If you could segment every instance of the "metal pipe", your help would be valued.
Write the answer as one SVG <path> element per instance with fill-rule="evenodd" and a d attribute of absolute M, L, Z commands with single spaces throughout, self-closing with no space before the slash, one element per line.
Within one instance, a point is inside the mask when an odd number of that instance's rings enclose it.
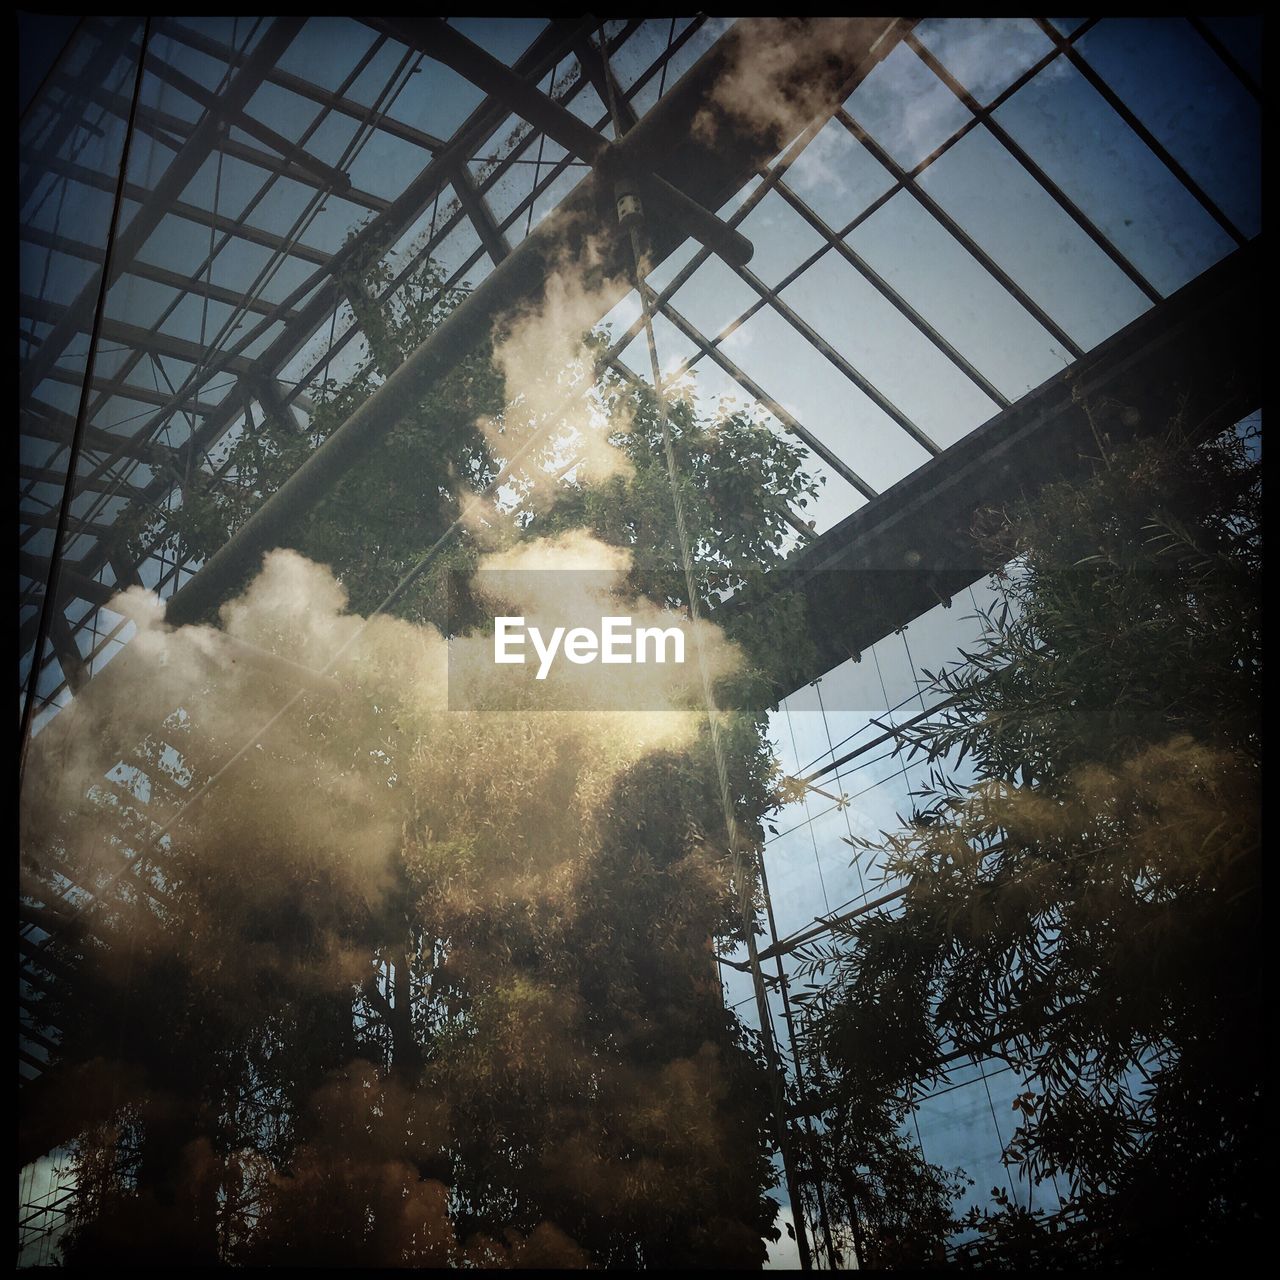
<path fill-rule="evenodd" d="M 311 455 L 290 484 L 267 500 L 259 512 L 168 602 L 167 619 L 172 624 L 210 615 L 256 567 L 263 553 L 279 543 L 278 535 L 307 513 L 352 460 L 374 446 L 409 403 L 403 392 L 425 386 L 431 373 L 420 380 L 412 374 L 419 360 L 447 373 L 441 344 L 466 355 L 467 340 L 488 337 L 488 324 L 540 295 L 548 263 L 562 260 L 587 233 L 600 230 L 601 212 L 612 205 L 612 195 L 595 175 L 588 176 L 491 276 L 407 361 L 412 388 L 395 376 L 375 392 L 359 414 Z M 726 126 L 712 148 L 690 137 L 689 126 L 724 73 L 730 55 L 723 40 L 702 56 L 626 136 L 619 149 L 627 153 L 634 147 L 639 168 L 659 164 L 694 200 L 716 209 L 770 159 L 769 142 L 749 130 Z M 76 700 L 41 731 L 54 755 L 80 736 L 89 716 L 98 749 L 104 757 L 128 746 L 106 725 L 92 721 L 92 708 L 131 679 L 143 678 L 130 645 L 89 683 Z M 650 248 L 658 261 L 678 248 L 686 233 L 663 217 L 649 218 Z M 597 275 L 583 283 L 599 289 L 602 315 L 628 292 L 629 282 Z M 850 76 L 866 71 L 866 48 L 849 49 Z M 331 463 L 333 439 L 343 433 L 339 466 Z M 467 335 L 457 334 L 462 325 L 470 327 Z"/>
<path fill-rule="evenodd" d="M 266 551 L 282 543 L 300 518 L 309 513 L 357 460 L 378 443 L 426 390 L 490 336 L 497 321 L 540 297 L 547 280 L 563 262 L 580 263 L 586 235 L 605 230 L 597 211 L 611 204 L 612 181 L 593 173 L 496 268 L 353 414 L 301 466 L 167 604 L 166 620 L 174 626 L 204 618 L 243 583 Z M 619 166 L 632 168 L 634 156 L 656 153 L 660 139 L 687 125 L 719 73 L 721 60 L 713 49 L 614 149 Z M 739 160 L 735 164 L 722 147 L 684 157 L 692 181 L 722 201 L 752 172 L 760 159 L 754 139 L 738 140 Z M 629 289 L 620 255 L 613 266 L 584 273 L 584 287 L 598 287 L 616 301 Z M 651 225 L 651 236 L 659 257 L 671 252 L 687 233 L 685 227 L 659 222 Z"/>

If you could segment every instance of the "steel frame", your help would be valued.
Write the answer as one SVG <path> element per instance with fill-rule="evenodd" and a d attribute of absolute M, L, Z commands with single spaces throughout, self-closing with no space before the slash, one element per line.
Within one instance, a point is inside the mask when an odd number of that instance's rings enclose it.
<path fill-rule="evenodd" d="M 1083 455 L 1074 390 L 1142 406 L 1148 426 L 1172 406 L 1168 376 L 1176 370 L 1193 397 L 1237 374 L 1231 395 L 1202 414 L 1206 422 L 1238 417 L 1259 401 L 1257 335 L 1250 313 L 1259 252 L 1075 47 L 1097 18 L 1066 34 L 1039 18 L 1053 49 L 985 106 L 978 102 L 914 33 L 899 32 L 907 48 L 970 110 L 964 125 L 908 171 L 838 102 L 774 165 L 746 147 L 710 178 L 687 169 L 668 175 L 714 208 L 754 175 L 760 184 L 727 221 L 734 228 L 773 191 L 821 237 L 822 246 L 773 288 L 728 254 L 729 265 L 757 300 L 714 336 L 703 335 L 676 307 L 674 297 L 711 252 L 704 247 L 654 298 L 658 310 L 696 349 L 677 374 L 708 358 L 865 499 L 868 505 L 815 541 L 798 518 L 793 523 L 808 545 L 794 563 L 811 584 L 824 663 L 838 662 L 931 606 L 948 587 L 978 575 L 979 566 L 955 563 L 967 517 L 978 504 L 1069 470 Z M 388 306 L 405 280 L 459 228 L 472 227 L 478 244 L 444 286 L 457 288 L 478 268 L 491 272 L 470 298 L 491 298 L 452 348 L 420 370 L 420 386 L 441 375 L 494 316 L 541 285 L 538 232 L 512 246 L 521 222 L 552 184 L 579 162 L 572 152 L 554 162 L 528 158 L 543 125 L 552 134 L 565 123 L 534 86 L 569 59 L 579 74 L 557 101 L 571 104 L 588 85 L 604 100 L 603 69 L 583 21 L 557 21 L 543 31 L 511 70 L 526 83 L 527 132 L 479 174 L 469 167 L 509 117 L 511 78 L 471 75 L 490 95 L 446 141 L 275 65 L 300 22 L 273 23 L 247 58 L 171 18 L 158 27 L 179 44 L 225 63 L 229 79 L 220 94 L 204 90 L 153 54 L 147 69 L 204 109 L 196 125 L 148 107 L 139 123 L 173 158 L 155 186 L 127 183 L 126 195 L 142 207 L 116 246 L 115 280 L 126 274 L 178 291 L 173 306 L 192 295 L 259 318 L 233 345 L 226 330 L 204 346 L 161 329 L 108 319 L 103 335 L 132 351 L 117 370 L 95 375 L 72 531 L 95 545 L 64 565 L 50 642 L 66 685 L 82 687 L 112 647 L 117 626 L 98 636 L 97 611 L 118 584 L 137 580 L 158 546 L 135 561 L 126 556 L 103 506 L 109 498 L 135 498 L 159 507 L 182 483 L 164 463 L 196 450 L 205 460 L 205 479 L 228 479 L 209 455 L 259 402 L 270 413 L 296 415 L 310 387 L 359 333 L 358 323 L 335 330 L 345 300 L 338 278 L 354 252 L 392 246 L 431 209 L 431 231 L 374 305 Z M 1058 57 L 1071 62 L 1237 246 L 1237 254 L 1167 300 L 1000 125 L 993 113 Z M 1151 303 L 1152 310 L 1090 355 L 917 183 L 922 173 L 974 128 L 984 128 Z M 845 238 L 898 192 L 906 192 L 1076 360 L 1067 379 L 1054 379 L 1013 403 L 850 246 Z M 838 254 L 991 402 L 997 413 L 983 428 L 943 451 L 858 368 L 814 330 L 780 295 L 829 251 Z M 933 459 L 882 496 L 722 349 L 725 339 L 764 307 L 773 310 Z M 331 254 L 246 222 L 250 208 L 234 219 L 182 199 L 192 175 L 221 151 L 268 174 L 260 199 L 280 176 L 360 205 L 375 216 L 348 245 Z M 353 189 L 345 173 L 270 129 L 244 112 L 262 83 L 298 94 L 332 113 L 424 149 L 431 159 L 400 195 L 390 199 Z M 25 297 L 21 311 L 31 333 L 45 327 L 22 371 L 25 434 L 57 447 L 67 444 L 75 421 L 35 395 L 45 381 L 76 386 L 81 379 L 56 363 L 86 323 L 104 250 L 31 225 L 21 232 L 29 245 L 93 264 L 94 276 L 69 307 Z M 786 181 L 787 167 L 828 119 L 845 129 L 893 178 L 890 188 L 841 228 L 830 227 Z M 241 240 L 313 270 L 285 299 L 272 302 L 255 289 L 243 294 L 203 277 L 216 252 Z M 287 499 L 251 538 L 188 578 L 170 609 L 173 620 L 199 616 L 228 591 L 246 565 L 300 510 Z M 21 467 L 21 570 L 30 581 L 19 607 L 35 604 L 49 564 L 30 545 L 50 521 L 35 486 L 65 484 L 56 453 Z M 170 213 L 222 239 L 191 278 L 140 259 L 149 235 Z M 41 93 L 73 93 L 119 117 L 129 105 L 97 85 L 130 45 L 124 23 L 96 27 L 101 42 L 75 85 L 56 69 Z M 45 179 L 110 190 L 113 177 L 58 155 L 81 116 L 63 112 L 20 182 L 25 198 Z M 867 603 L 831 569 L 895 567 L 924 541 L 935 576 Z M 369 444 L 363 438 L 321 462 L 318 452 L 290 485 L 313 501 Z M 536 165 L 531 192 L 500 218 L 488 203 L 498 184 L 521 164 Z M 672 91 L 638 123 L 639 150 L 692 100 Z M 165 391 L 128 380 L 148 364 L 168 378 L 164 360 L 187 362 L 199 375 Z M 120 398 L 155 409 L 127 436 L 97 421 Z M 691 23 L 623 94 L 624 108 L 654 78 L 698 28 Z M 1259 88 L 1203 21 L 1188 21 L 1250 94 Z M 54 1041 L 32 1022 L 19 1060 L 37 1072 Z M 791 1023 L 782 958 L 799 940 L 777 938 L 769 911 L 771 942 L 761 955 L 778 961 L 777 987 Z M 175 589 L 191 568 L 160 561 L 154 589 Z M 167 447 L 158 439 L 179 414 L 191 424 L 190 443 Z M 630 378 L 620 355 L 639 330 L 638 321 L 611 346 L 606 361 Z M 658 238 L 668 253 L 682 241 L 689 224 L 667 222 Z M 563 208 L 599 205 L 590 176 Z M 223 374 L 238 382 L 216 402 L 197 396 Z M 295 370 L 299 357 L 332 322 L 333 338 Z M 40 925 L 29 918 L 19 948 L 31 958 Z M 624 46 L 641 24 L 629 21 L 609 41 L 612 52 Z M 51 958 L 42 953 L 23 974 L 36 987 Z M 396 30 L 380 24 L 363 66 Z M 134 468 L 159 463 L 151 480 L 133 485 Z M 436 226 L 442 193 L 452 190 L 455 202 Z M 438 56 L 427 31 L 415 55 Z M 253 143 L 229 138 L 229 126 L 247 129 Z M 19 628 L 24 649 L 35 627 L 31 616 Z M 588 162 L 600 149 L 575 135 Z M 61 693 L 57 684 L 43 695 L 46 707 Z M 589 132 L 601 140 L 604 113 Z"/>

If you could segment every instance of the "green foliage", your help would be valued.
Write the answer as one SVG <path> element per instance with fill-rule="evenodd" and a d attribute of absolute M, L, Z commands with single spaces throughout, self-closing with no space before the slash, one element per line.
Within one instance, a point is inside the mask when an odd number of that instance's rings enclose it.
<path fill-rule="evenodd" d="M 712 949 L 742 931 L 707 730 L 685 748 L 638 752 L 555 716 L 422 715 L 410 672 L 372 660 L 346 674 L 341 699 L 308 699 L 218 781 L 224 803 L 201 805 L 175 823 L 134 879 L 58 950 L 71 962 L 45 1007 L 65 1036 L 47 1096 L 32 1095 L 32 1127 L 61 1108 L 79 1134 L 75 1224 L 63 1247 L 69 1262 L 161 1259 L 263 1265 L 759 1266 L 775 1215 L 768 1093 L 760 1049 L 722 1005 Z M 506 412 L 506 387 L 482 350 L 426 395 L 294 533 L 294 549 L 334 570 L 355 613 L 373 613 L 455 522 L 464 490 L 482 491 L 499 472 L 478 420 Z M 352 261 L 347 285 L 370 349 L 370 363 L 349 383 L 318 386 L 307 431 L 266 413 L 232 444 L 225 480 L 202 472 L 173 513 L 131 512 L 135 551 L 161 541 L 171 556 L 207 558 L 458 303 L 428 267 L 395 305 L 374 304 L 388 277 L 371 258 Z M 710 424 L 680 402 L 671 416 L 703 607 L 781 559 L 789 535 L 788 508 L 814 492 L 796 449 L 741 414 Z M 488 537 L 515 539 L 582 528 L 633 553 L 632 587 L 661 602 L 683 603 L 685 590 L 654 396 L 608 375 L 597 389 L 631 469 L 600 484 L 568 483 L 555 503 L 493 518 Z M 126 783 L 96 795 L 39 842 L 45 866 L 97 874 L 77 850 L 86 825 L 102 827 L 108 863 L 155 841 L 155 818 Z M 182 710 L 147 740 L 133 766 L 181 798 L 220 772 L 244 724 L 209 727 Z M 762 839 L 760 819 L 774 802 L 773 762 L 757 716 L 729 713 L 723 723 L 731 792 L 745 840 Z M 390 611 L 399 619 L 445 627 L 451 572 L 475 567 L 481 546 L 465 525 Z M 773 639 L 795 651 L 802 619 L 780 607 Z M 757 622 L 759 662 L 770 642 Z"/>
<path fill-rule="evenodd" d="M 331 565 L 346 585 L 355 611 L 372 612 L 456 516 L 460 486 L 482 489 L 496 473 L 475 423 L 478 416 L 500 412 L 503 388 L 486 349 L 478 349 L 433 388 L 292 532 L 292 545 L 320 563 Z M 347 383 L 327 379 L 310 389 L 313 410 L 305 427 L 260 405 L 230 445 L 219 476 L 201 456 L 190 461 L 180 507 L 164 513 L 138 503 L 122 513 L 120 527 L 129 535 L 129 554 L 141 555 L 153 547 L 180 561 L 202 561 L 214 553 L 376 389 L 413 348 L 429 336 L 465 296 L 462 290 L 445 290 L 439 268 L 426 263 L 401 286 L 390 304 L 370 300 L 389 283 L 390 270 L 368 250 L 349 262 L 343 277 L 371 357 Z M 454 546 L 408 594 L 401 606 L 401 615 L 442 624 L 442 584 L 450 568 L 468 568 L 474 563 L 464 547 Z"/>
<path fill-rule="evenodd" d="M 908 751 L 931 762 L 931 780 L 918 795 L 920 821 L 863 847 L 879 851 L 887 879 L 906 881 L 902 904 L 848 922 L 835 945 L 808 952 L 809 973 L 824 976 L 811 1006 L 810 1049 L 824 1061 L 834 1112 L 827 1154 L 832 1168 L 877 1166 L 907 1114 L 912 1087 L 944 1082 L 943 1046 L 996 1056 L 1026 1080 L 1004 1161 L 1024 1179 L 1056 1177 L 1080 1228 L 1065 1232 L 1008 1202 L 969 1219 L 1010 1261 L 1072 1263 L 1096 1256 L 1153 1266 L 1156 1260 L 1217 1259 L 1245 1250 L 1260 1226 L 1262 985 L 1259 928 L 1260 465 L 1235 432 L 1195 446 L 1173 429 L 1165 440 L 1139 443 L 1106 456 L 1086 482 L 1054 484 L 1034 502 L 988 522 L 987 547 L 1007 564 L 981 646 L 934 679 L 945 708 L 910 733 Z M 844 1203 L 875 1216 L 877 1196 L 853 1192 Z M 964 761 L 977 778 L 966 786 L 955 775 Z"/>
<path fill-rule="evenodd" d="M 764 591 L 764 575 L 782 564 L 793 543 L 794 514 L 818 493 L 818 484 L 803 470 L 804 451 L 743 411 L 729 412 L 713 420 L 698 416 L 691 396 L 677 396 L 670 404 L 669 425 L 680 496 L 691 535 L 691 555 L 700 610 L 706 615 L 731 594 L 744 606 L 723 624 L 752 661 L 726 692 L 726 703 L 734 706 L 765 705 L 776 685 L 780 658 L 801 662 L 810 645 L 801 600 L 793 593 Z M 601 375 L 599 395 L 612 421 L 626 424 L 610 438 L 630 463 L 630 471 L 594 485 L 570 485 L 534 527 L 542 533 L 584 527 L 603 541 L 634 550 L 629 587 L 649 599 L 681 607 L 687 593 L 656 397 L 647 385 L 635 386 L 608 369 Z M 597 332 L 591 345 L 603 352 L 606 336 Z"/>

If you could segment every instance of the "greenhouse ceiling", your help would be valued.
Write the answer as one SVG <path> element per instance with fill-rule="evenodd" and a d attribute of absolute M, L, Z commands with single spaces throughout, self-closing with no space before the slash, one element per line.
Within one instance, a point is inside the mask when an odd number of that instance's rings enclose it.
<path fill-rule="evenodd" d="M 131 626 L 106 606 L 120 587 L 140 583 L 166 601 L 200 576 L 200 562 L 176 562 L 163 535 L 150 547 L 133 546 L 116 523 L 130 505 L 174 511 L 188 485 L 231 485 L 229 445 L 267 415 L 292 418 L 304 433 L 317 385 L 348 378 L 371 358 L 362 330 L 427 257 L 442 266 L 447 287 L 490 293 L 482 328 L 541 286 L 555 210 L 600 208 L 591 173 L 612 133 L 596 32 L 586 20 L 200 19 L 81 19 L 21 117 L 20 679 L 26 681 L 50 583 L 36 701 L 36 728 L 123 647 Z M 655 194 L 653 270 L 659 352 L 667 378 L 689 377 L 701 402 L 745 402 L 802 443 L 823 486 L 815 507 L 794 513 L 798 544 L 821 537 L 1258 235 L 1258 68 L 1234 19 L 864 20 L 827 27 L 836 74 L 799 99 L 788 85 L 800 46 L 750 44 L 724 19 L 610 20 L 608 58 L 641 172 L 656 173 L 745 235 L 755 252 L 746 263 L 686 210 Z M 608 362 L 631 378 L 648 371 L 634 290 L 611 309 Z M 753 111 L 709 148 L 693 126 L 706 101 L 745 90 Z M 385 291 L 371 298 L 352 282 L 349 263 L 370 250 L 388 267 Z M 55 576 L 51 564 L 72 447 L 77 460 Z M 114 229 L 113 198 L 126 144 L 128 172 Z M 105 261 L 111 287 L 94 317 Z M 92 379 L 84 375 L 97 319 Z M 207 574 L 206 608 L 220 590 Z"/>
<path fill-rule="evenodd" d="M 1253 19 L 569 19 L 23 17 L 19 169 L 19 611 L 20 785 L 30 742 L 79 815 L 139 801 L 141 833 L 111 865 L 97 863 L 98 831 L 66 865 L 23 848 L 19 1068 L 28 1101 L 67 1087 L 56 995 L 80 940 L 114 947 L 94 908 L 114 899 L 164 914 L 181 897 L 163 864 L 177 823 L 307 693 L 332 697 L 335 657 L 318 669 L 283 644 L 260 649 L 223 628 L 211 688 L 239 659 L 289 692 L 283 707 L 249 706 L 216 758 L 198 778 L 139 692 L 152 682 L 180 718 L 210 690 L 155 668 L 136 602 L 158 605 L 153 630 L 200 647 L 207 623 L 338 488 L 455 375 L 533 316 L 569 328 L 597 383 L 619 377 L 661 408 L 689 400 L 716 431 L 739 412 L 791 444 L 815 487 L 783 515 L 787 558 L 768 583 L 803 590 L 811 653 L 762 680 L 795 809 L 809 793 L 831 803 L 762 843 L 779 891 L 764 950 L 715 956 L 727 1008 L 750 1004 L 782 1045 L 759 962 L 772 961 L 782 993 L 798 947 L 868 905 L 861 871 L 824 882 L 815 823 L 845 863 L 853 834 L 840 770 L 897 732 L 876 645 L 902 644 L 912 697 L 925 707 L 905 627 L 978 580 L 973 519 L 1080 469 L 1104 439 L 1185 422 L 1199 432 L 1238 422 L 1260 405 L 1260 61 Z M 435 476 L 450 525 L 402 586 L 456 533 L 534 513 L 539 485 L 560 495 L 578 483 L 581 457 L 530 460 L 514 434 L 503 443 L 465 399 L 468 421 L 425 438 L 430 449 L 476 426 L 497 475 L 475 493 L 449 462 Z M 288 444 L 289 472 L 258 492 L 236 463 L 267 428 Z M 20 1230 L 51 1239 L 65 1188 L 55 1180 L 20 1201 Z M 184 517 L 212 495 L 234 494 L 238 515 L 194 550 Z M 24 1134 L 24 1159 L 36 1160 L 71 1139 L 74 1118 Z M 878 679 L 886 710 L 848 693 L 855 664 Z M 807 838 L 824 908 L 793 862 Z M 728 851 L 740 853 L 720 759 Z M 712 592 L 716 621 L 728 626 L 739 603 Z M 532 439 L 570 415 L 553 399 Z M 387 362 L 386 331 L 418 334 Z M 690 622 L 700 621 L 683 527 Z M 520 399 L 504 365 L 498 404 Z M 704 673 L 707 722 L 714 740 L 717 707 Z M 398 586 L 358 627 L 397 602 Z"/>

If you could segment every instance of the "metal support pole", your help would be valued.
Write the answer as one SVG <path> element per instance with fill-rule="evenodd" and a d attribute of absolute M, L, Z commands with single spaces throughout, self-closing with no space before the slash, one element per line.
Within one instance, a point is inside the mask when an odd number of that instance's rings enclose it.
<path fill-rule="evenodd" d="M 758 869 L 771 942 L 771 949 L 774 953 L 779 991 L 782 999 L 784 1018 L 795 1072 L 797 1088 L 802 1100 L 808 1098 L 789 994 L 789 985 L 781 955 L 777 951 L 778 938 L 763 849 L 758 852 Z M 819 1224 L 831 1269 L 836 1269 L 836 1257 L 822 1180 L 815 1172 L 814 1187 L 817 1203 Z M 806 1113 L 801 1116 L 802 1123 L 811 1136 L 813 1132 L 812 1118 Z"/>
<path fill-rule="evenodd" d="M 777 1128 L 778 1147 L 793 1213 L 794 1232 L 802 1271 L 813 1269 L 799 1184 L 796 1173 L 785 1096 L 785 1084 L 755 940 L 754 867 L 744 856 L 730 791 L 725 755 L 718 724 L 718 711 L 710 677 L 699 645 L 698 654 L 709 732 L 717 773 L 729 852 L 740 906 Z M 614 190 L 617 220 L 630 241 L 633 284 L 639 292 L 668 475 L 686 585 L 687 607 L 691 622 L 697 623 L 700 611 L 693 569 L 692 546 L 686 527 L 675 454 L 672 443 L 667 402 L 656 345 L 651 304 L 641 281 L 647 268 L 642 247 L 643 207 L 626 177 L 615 179 Z M 624 123 L 616 102 L 616 89 L 609 70 L 607 44 L 600 29 L 601 56 L 615 133 L 621 135 Z"/>

